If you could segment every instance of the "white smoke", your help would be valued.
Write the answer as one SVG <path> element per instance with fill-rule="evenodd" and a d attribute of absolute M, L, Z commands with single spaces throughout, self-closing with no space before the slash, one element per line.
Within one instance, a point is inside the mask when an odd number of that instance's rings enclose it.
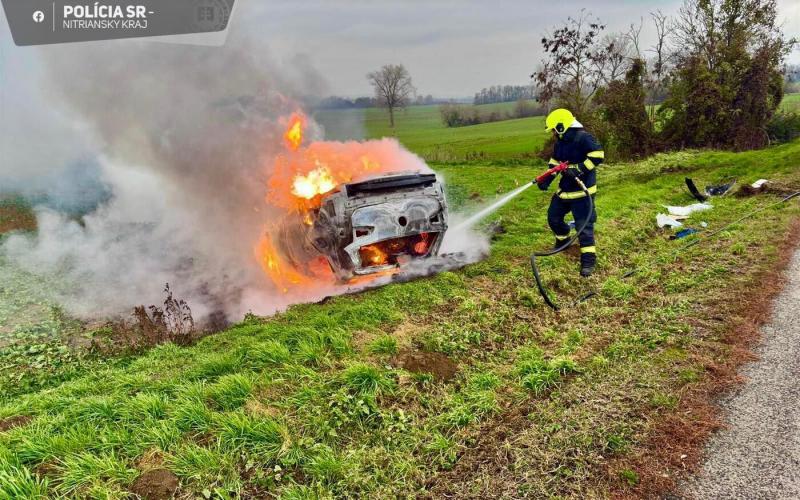
<path fill-rule="evenodd" d="M 280 145 L 284 125 L 279 119 L 298 108 L 297 99 L 308 89 L 319 90 L 320 81 L 307 65 L 283 67 L 268 58 L 267 51 L 242 39 L 232 39 L 222 48 L 124 41 L 43 48 L 49 103 L 65 107 L 78 124 L 92 135 L 102 183 L 109 188 L 110 198 L 79 221 L 44 207 L 37 208 L 39 230 L 35 236 L 12 235 L 2 247 L 12 261 L 31 271 L 53 275 L 62 283 L 60 300 L 74 314 L 93 317 L 123 314 L 138 304 L 160 303 L 164 284 L 169 282 L 179 297 L 187 299 L 199 319 L 219 311 L 232 320 L 249 310 L 266 314 L 285 306 L 289 299 L 271 289 L 252 252 L 270 216 L 264 200 L 268 170 Z"/>
<path fill-rule="evenodd" d="M 43 48 L 47 100 L 67 114 L 94 150 L 92 177 L 105 193 L 103 197 L 68 188 L 79 176 L 67 175 L 54 196 L 87 197 L 99 207 L 80 218 L 42 205 L 36 208 L 39 231 L 34 235 L 12 235 L 0 248 L 13 263 L 29 271 L 54 278 L 56 299 L 78 317 L 91 318 L 125 315 L 135 306 L 161 303 L 165 283 L 190 304 L 196 320 L 238 320 L 246 311 L 267 315 L 294 302 L 311 300 L 348 289 L 341 286 L 321 285 L 292 294 L 283 293 L 267 279 L 253 253 L 267 223 L 279 216 L 264 200 L 275 156 L 282 151 L 286 117 L 300 107 L 301 97 L 324 89 L 324 83 L 303 57 L 283 66 L 270 59 L 264 48 L 234 37 L 223 48 L 124 41 Z M 454 263 L 460 265 L 486 255 L 487 238 L 455 231 L 446 235 L 443 251 L 468 253 Z M 423 161 L 391 141 L 368 143 L 371 153 L 382 153 L 427 171 Z M 45 140 L 27 146 L 15 145 L 17 154 L 48 147 Z M 312 121 L 306 134 L 309 139 L 320 139 L 321 128 Z M 7 177 L 25 180 L 25 169 L 12 167 Z M 338 148 L 334 143 L 317 143 L 317 148 Z M 418 274 L 427 274 L 426 264 L 418 263 Z"/>

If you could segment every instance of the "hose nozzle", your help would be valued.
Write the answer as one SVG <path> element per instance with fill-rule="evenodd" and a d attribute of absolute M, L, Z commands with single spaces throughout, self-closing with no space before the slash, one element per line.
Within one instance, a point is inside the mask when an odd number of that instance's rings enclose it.
<path fill-rule="evenodd" d="M 561 162 L 560 164 L 549 169 L 534 179 L 535 184 L 540 184 L 545 181 L 552 175 L 557 174 L 567 169 L 569 165 L 565 162 Z"/>

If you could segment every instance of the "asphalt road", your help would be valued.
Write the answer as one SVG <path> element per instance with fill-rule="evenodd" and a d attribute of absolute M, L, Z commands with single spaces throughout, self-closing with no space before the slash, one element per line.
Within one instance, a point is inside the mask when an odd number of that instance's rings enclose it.
<path fill-rule="evenodd" d="M 762 328 L 762 344 L 755 350 L 760 359 L 745 366 L 741 373 L 747 380 L 744 385 L 721 401 L 727 426 L 713 437 L 706 449 L 707 458 L 700 472 L 684 484 L 681 495 L 686 498 L 711 499 L 800 499 L 800 249 L 797 250 L 787 271 L 788 284 L 776 300 L 772 320 Z"/>

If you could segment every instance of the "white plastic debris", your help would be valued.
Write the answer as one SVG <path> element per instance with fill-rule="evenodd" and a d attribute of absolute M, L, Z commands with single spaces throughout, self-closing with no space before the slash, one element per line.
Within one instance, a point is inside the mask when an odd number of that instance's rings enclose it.
<path fill-rule="evenodd" d="M 669 214 L 675 216 L 687 216 L 695 212 L 707 210 L 713 208 L 713 205 L 706 203 L 695 203 L 695 204 L 684 206 L 665 206 L 668 210 Z"/>
<path fill-rule="evenodd" d="M 705 221 L 701 221 L 700 225 L 704 228 L 708 227 L 708 223 Z"/>
<path fill-rule="evenodd" d="M 668 227 L 675 228 L 680 227 L 684 224 L 665 214 L 657 214 L 656 219 L 657 224 L 659 228 Z"/>
<path fill-rule="evenodd" d="M 762 179 L 764 178 L 760 179 L 751 184 L 751 187 L 757 189 L 761 187 L 768 182 L 770 182 L 766 179 Z"/>

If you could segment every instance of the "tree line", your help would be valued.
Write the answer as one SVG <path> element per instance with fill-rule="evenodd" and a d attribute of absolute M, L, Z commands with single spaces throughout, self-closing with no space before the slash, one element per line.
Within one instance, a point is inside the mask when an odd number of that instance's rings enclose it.
<path fill-rule="evenodd" d="M 534 85 L 497 85 L 482 89 L 474 94 L 473 104 L 477 105 L 507 102 L 512 102 L 522 100 L 532 100 L 536 98 L 536 93 Z"/>
<path fill-rule="evenodd" d="M 676 16 L 668 16 L 660 11 L 652 12 L 648 20 L 656 35 L 654 45 L 645 47 L 639 42 L 644 20 L 623 33 L 605 34 L 605 24 L 585 11 L 549 32 L 540 40 L 546 55 L 532 75 L 540 101 L 549 107 L 565 107 L 572 110 L 619 158 L 642 157 L 657 151 L 690 147 L 709 147 L 743 149 L 762 147 L 775 140 L 785 140 L 794 133 L 784 131 L 787 117 L 778 111 L 786 83 L 797 76 L 784 66 L 785 59 L 797 41 L 784 35 L 777 20 L 776 0 L 685 0 Z"/>
<path fill-rule="evenodd" d="M 381 100 L 376 97 L 364 97 L 350 98 L 335 96 L 330 96 L 321 99 L 312 105 L 317 109 L 346 109 L 367 108 L 380 106 Z M 435 98 L 430 94 L 426 95 L 417 95 L 408 99 L 407 104 L 422 105 L 430 105 L 443 103 L 449 101 Z"/>
<path fill-rule="evenodd" d="M 443 124 L 448 127 L 454 127 L 467 126 L 498 121 L 544 115 L 544 108 L 531 100 L 519 99 L 511 110 L 503 111 L 496 109 L 484 109 L 480 108 L 475 105 L 462 105 L 451 103 L 446 103 L 439 106 L 439 109 Z"/>

